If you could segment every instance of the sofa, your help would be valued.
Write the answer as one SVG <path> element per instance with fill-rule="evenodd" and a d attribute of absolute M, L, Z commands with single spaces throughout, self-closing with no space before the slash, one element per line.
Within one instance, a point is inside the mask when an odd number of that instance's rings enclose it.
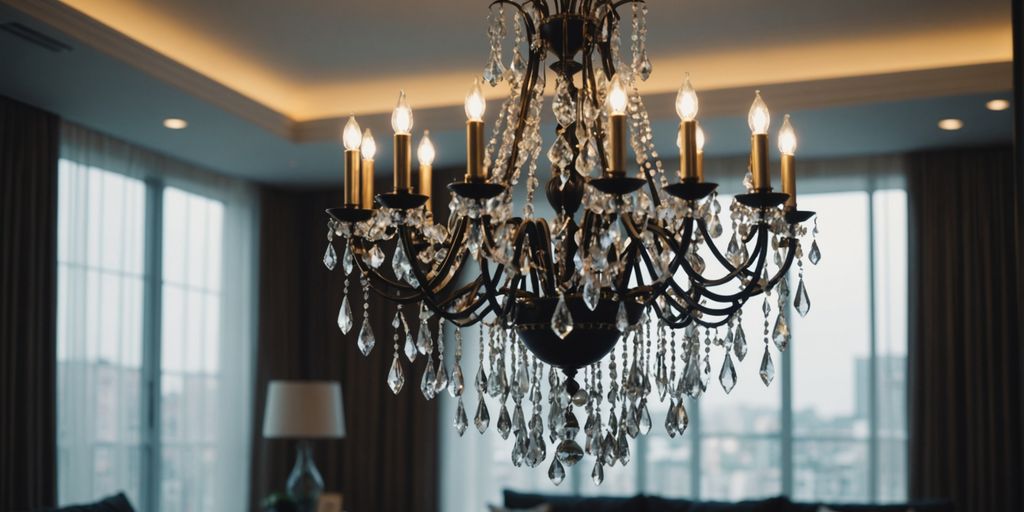
<path fill-rule="evenodd" d="M 693 501 L 682 499 L 670 499 L 653 496 L 638 495 L 631 497 L 596 497 L 590 498 L 522 493 L 510 490 L 504 490 L 504 505 L 507 510 L 528 509 L 547 504 L 549 512 L 817 512 L 824 510 L 839 512 L 906 512 L 910 510 L 914 512 L 955 512 L 952 503 L 947 501 L 926 501 L 901 504 L 888 504 L 884 505 L 864 504 L 801 503 L 792 501 L 783 496 L 737 502 L 715 502 Z"/>
<path fill-rule="evenodd" d="M 127 497 L 122 493 L 109 497 L 94 503 L 87 504 L 71 505 L 55 509 L 48 509 L 40 512 L 135 512 Z"/>

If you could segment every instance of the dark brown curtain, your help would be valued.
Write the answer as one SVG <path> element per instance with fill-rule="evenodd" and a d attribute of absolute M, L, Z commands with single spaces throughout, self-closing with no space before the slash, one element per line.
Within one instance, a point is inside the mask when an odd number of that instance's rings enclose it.
<path fill-rule="evenodd" d="M 421 357 L 411 374 L 407 370 L 405 388 L 395 397 L 384 382 L 392 360 L 391 322 L 396 308 L 371 294 L 370 316 L 377 342 L 369 358 L 362 356 L 355 343 L 361 320 L 361 291 L 355 277 L 348 285 L 356 324 L 349 336 L 343 336 L 335 323 L 342 299 L 343 273 L 340 265 L 331 273 L 321 263 L 327 242 L 325 208 L 339 206 L 342 191 L 299 191 L 267 188 L 262 193 L 259 344 L 256 386 L 252 500 L 256 505 L 270 492 L 283 491 L 295 457 L 293 443 L 260 438 L 267 382 L 273 379 L 330 379 L 342 382 L 347 432 L 345 440 L 315 442 L 316 463 L 324 478 L 326 491 L 343 492 L 346 511 L 436 511 L 437 467 L 437 412 L 435 402 L 427 402 L 418 391 L 418 380 L 424 364 Z M 336 242 L 339 259 L 343 246 Z"/>
<path fill-rule="evenodd" d="M 56 252 L 57 174 L 59 120 L 49 113 L 0 97 L 0 510 L 23 510 L 54 505 L 56 500 L 56 408 L 55 404 L 56 382 Z"/>
<path fill-rule="evenodd" d="M 1020 458 L 1023 429 L 1021 408 L 1022 379 L 1019 374 L 1021 357 L 1015 238 L 1013 158 L 1009 148 L 924 153 L 912 156 L 908 187 L 912 239 L 910 244 L 911 344 L 910 351 L 911 435 L 911 495 L 920 498 L 952 498 L 962 511 L 1006 511 L 1023 509 L 1021 478 L 1024 467 Z"/>

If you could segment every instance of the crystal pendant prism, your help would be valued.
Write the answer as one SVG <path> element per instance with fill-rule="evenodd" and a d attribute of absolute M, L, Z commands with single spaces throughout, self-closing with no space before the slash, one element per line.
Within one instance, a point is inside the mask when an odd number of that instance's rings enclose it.
<path fill-rule="evenodd" d="M 346 276 L 351 274 L 354 266 L 353 256 L 351 251 L 346 246 L 342 260 L 342 268 Z"/>
<path fill-rule="evenodd" d="M 474 423 L 478 431 L 482 434 L 486 432 L 490 422 L 490 416 L 484 399 L 481 397 L 479 401 L 477 410 L 474 419 Z"/>
<path fill-rule="evenodd" d="M 376 342 L 374 334 L 368 318 L 365 317 L 358 337 L 357 344 L 359 349 L 364 356 L 368 356 L 374 347 Z"/>
<path fill-rule="evenodd" d="M 583 293 L 583 300 L 587 307 L 592 311 L 596 310 L 600 297 L 600 290 L 594 278 L 587 278 L 584 286 Z"/>
<path fill-rule="evenodd" d="M 459 397 L 456 414 L 454 421 L 454 426 L 460 437 L 464 434 L 468 426 L 468 419 L 465 410 L 462 398 Z"/>
<path fill-rule="evenodd" d="M 624 302 L 620 302 L 618 308 L 616 316 L 616 329 L 623 333 L 629 328 L 629 322 L 626 308 Z"/>
<path fill-rule="evenodd" d="M 436 379 L 435 366 L 432 359 L 428 357 L 426 366 L 423 373 L 420 385 L 420 389 L 425 398 L 429 401 L 436 397 Z"/>
<path fill-rule="evenodd" d="M 591 478 L 595 485 L 600 486 L 604 479 L 604 472 L 602 463 L 600 461 L 596 462 L 591 474 Z"/>
<path fill-rule="evenodd" d="M 448 387 L 449 382 L 449 378 L 447 370 L 442 360 L 438 364 L 434 382 L 435 396 L 439 395 L 445 391 Z"/>
<path fill-rule="evenodd" d="M 811 248 L 808 254 L 808 259 L 812 264 L 816 265 L 820 262 L 821 256 L 820 250 L 816 240 L 813 240 Z"/>
<path fill-rule="evenodd" d="M 565 476 L 565 471 L 563 466 L 558 458 L 554 458 L 549 468 L 548 472 L 548 476 L 551 481 L 557 486 L 564 480 Z"/>
<path fill-rule="evenodd" d="M 365 262 L 375 269 L 379 268 L 384 262 L 385 256 L 383 252 L 378 245 L 374 245 L 372 249 L 368 252 L 365 258 Z"/>
<path fill-rule="evenodd" d="M 793 305 L 797 312 L 803 317 L 805 317 L 809 311 L 811 305 L 808 294 L 805 287 L 803 278 L 801 276 L 797 289 Z"/>
<path fill-rule="evenodd" d="M 457 363 L 452 373 L 452 375 L 448 387 L 448 391 L 451 397 L 459 397 L 463 394 L 465 385 L 464 384 L 464 379 L 463 372 L 460 365 Z"/>
<path fill-rule="evenodd" d="M 352 309 L 347 295 L 346 295 L 339 310 L 339 314 L 337 319 L 337 323 L 342 333 L 346 335 L 350 332 L 353 326 Z"/>
<path fill-rule="evenodd" d="M 759 375 L 766 386 L 769 386 L 773 380 L 775 375 L 775 367 L 767 346 L 766 345 L 760 368 Z"/>
<path fill-rule="evenodd" d="M 551 327 L 554 333 L 564 340 L 573 330 L 573 320 L 571 314 L 563 296 L 561 296 L 555 309 L 551 322 Z"/>
<path fill-rule="evenodd" d="M 561 442 L 556 449 L 555 458 L 568 466 L 572 466 L 579 462 L 584 456 L 583 450 L 575 440 L 567 439 Z"/>
<path fill-rule="evenodd" d="M 780 352 L 785 351 L 788 346 L 790 335 L 788 324 L 784 315 L 781 311 L 777 317 L 773 331 L 772 338 L 775 345 Z"/>
<path fill-rule="evenodd" d="M 415 361 L 419 352 L 414 342 L 413 342 L 411 334 L 407 332 L 405 338 L 405 343 L 403 349 L 404 354 L 410 363 Z"/>
<path fill-rule="evenodd" d="M 503 404 L 502 404 L 496 426 L 498 432 L 503 440 L 508 438 L 512 428 L 512 422 L 507 407 Z"/>
<path fill-rule="evenodd" d="M 432 351 L 433 345 L 429 325 L 426 321 L 422 321 L 417 336 L 416 347 L 420 354 L 427 355 Z"/>
<path fill-rule="evenodd" d="M 676 409 L 677 416 L 676 418 L 677 430 L 679 434 L 683 434 L 687 428 L 689 423 L 689 419 L 688 414 L 684 405 L 681 401 Z"/>
<path fill-rule="evenodd" d="M 724 391 L 729 394 L 735 386 L 737 377 L 736 371 L 732 361 L 731 355 L 727 352 L 726 353 L 725 358 L 719 374 L 719 381 Z"/>
<path fill-rule="evenodd" d="M 328 243 L 328 245 L 323 258 L 323 262 L 326 268 L 331 271 L 335 269 L 337 262 L 337 256 L 334 248 L 332 243 Z"/>
<path fill-rule="evenodd" d="M 742 362 L 747 354 L 748 350 L 748 346 L 744 332 L 741 324 L 738 321 L 733 338 L 733 349 L 738 361 Z"/>
<path fill-rule="evenodd" d="M 398 395 L 405 383 L 404 371 L 403 369 L 397 353 L 395 353 L 391 367 L 387 377 L 387 384 L 394 394 Z"/>

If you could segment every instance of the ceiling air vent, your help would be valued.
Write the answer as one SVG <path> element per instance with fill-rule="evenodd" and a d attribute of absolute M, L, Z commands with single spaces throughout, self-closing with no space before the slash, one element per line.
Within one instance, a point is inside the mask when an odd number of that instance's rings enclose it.
<path fill-rule="evenodd" d="M 34 29 L 17 22 L 7 22 L 0 25 L 0 29 L 13 35 L 27 42 L 52 52 L 57 53 L 65 51 L 71 51 L 72 47 L 58 40 L 44 34 Z"/>

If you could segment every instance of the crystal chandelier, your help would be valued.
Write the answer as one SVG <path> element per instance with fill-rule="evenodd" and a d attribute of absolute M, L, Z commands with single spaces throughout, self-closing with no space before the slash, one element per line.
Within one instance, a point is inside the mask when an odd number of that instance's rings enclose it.
<path fill-rule="evenodd" d="M 757 297 L 764 320 L 760 378 L 766 386 L 775 378 L 771 344 L 780 352 L 789 345 L 788 307 L 791 296 L 787 274 L 795 260 L 799 270 L 791 307 L 804 316 L 811 307 L 803 281 L 802 238 L 814 213 L 797 209 L 794 154 L 797 139 L 787 115 L 778 136 L 782 173 L 782 193 L 771 188 L 768 151 L 769 110 L 758 92 L 750 110 L 751 151 L 744 193 L 732 199 L 729 215 L 733 230 L 724 252 L 714 243 L 724 235 L 716 184 L 704 180 L 702 131 L 697 122 L 698 98 L 687 76 L 678 94 L 680 170 L 670 177 L 654 149 L 650 119 L 636 85 L 652 74 L 645 41 L 647 8 L 641 0 L 497 0 L 491 6 L 488 31 L 491 53 L 482 78 L 491 85 L 509 84 L 489 140 L 484 140 L 484 99 L 478 80 L 467 97 L 467 171 L 463 180 L 449 184 L 451 217 L 445 224 L 435 223 L 429 206 L 434 149 L 426 132 L 419 143 L 419 182 L 411 181 L 412 111 L 403 92 L 394 111 L 394 190 L 374 195 L 372 179 L 376 143 L 352 118 L 345 127 L 345 205 L 330 210 L 324 265 L 358 275 L 363 303 L 356 344 L 365 356 L 373 350 L 377 339 L 367 316 L 371 291 L 398 305 L 392 325 L 393 361 L 385 381 L 396 395 L 405 387 L 408 363 L 426 357 L 419 389 L 430 400 L 446 391 L 458 401 L 453 425 L 460 436 L 471 426 L 462 397 L 465 388 L 462 327 L 477 326 L 475 386 L 479 393 L 472 424 L 483 434 L 492 422 L 485 396 L 499 407 L 496 429 L 504 440 L 513 435 L 512 463 L 536 468 L 548 458 L 548 441 L 555 447 L 547 473 L 556 485 L 587 454 L 594 456 L 592 479 L 600 485 L 606 467 L 630 462 L 629 441 L 653 428 L 647 399 L 669 400 L 664 427 L 673 438 L 689 425 L 683 397 L 699 398 L 710 386 L 712 346 L 723 349 L 718 382 L 727 394 L 738 382 L 733 358 L 742 361 L 750 348 L 741 322 L 743 305 Z M 555 214 L 543 219 L 534 210 L 548 74 L 554 79 L 551 107 L 558 130 L 547 152 L 553 175 L 542 189 Z M 347 280 L 337 323 L 344 334 L 352 333 L 356 325 Z M 632 9 L 628 64 L 620 47 L 621 10 Z M 815 239 L 806 258 L 815 265 L 820 257 Z M 445 323 L 454 327 L 453 339 L 445 340 Z M 510 61 L 502 46 L 511 39 Z M 627 166 L 627 146 L 635 157 Z M 341 258 L 333 245 L 339 238 Z"/>

